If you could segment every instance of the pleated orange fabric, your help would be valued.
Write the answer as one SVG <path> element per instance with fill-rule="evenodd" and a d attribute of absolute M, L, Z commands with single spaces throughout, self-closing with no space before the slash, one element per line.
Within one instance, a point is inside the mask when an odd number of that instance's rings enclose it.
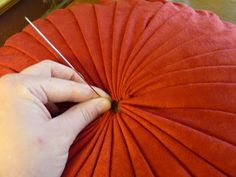
<path fill-rule="evenodd" d="M 128 1 L 106 2 L 102 4 L 80 4 L 56 11 L 43 20 L 38 20 L 33 23 L 38 27 L 84 76 L 88 82 L 107 91 L 118 104 L 116 111 L 107 112 L 84 129 L 75 141 L 71 149 L 67 165 L 62 177 L 134 177 L 149 177 L 153 176 L 168 177 L 178 177 L 193 176 L 210 177 L 236 176 L 236 26 L 222 21 L 213 13 L 206 11 L 196 11 L 184 4 L 161 1 L 150 2 L 143 0 L 136 1 Z M 27 26 L 23 31 L 11 37 L 0 50 L 0 74 L 18 72 L 28 66 L 45 59 L 50 59 L 62 63 L 62 59 L 57 55 L 31 27 Z"/>

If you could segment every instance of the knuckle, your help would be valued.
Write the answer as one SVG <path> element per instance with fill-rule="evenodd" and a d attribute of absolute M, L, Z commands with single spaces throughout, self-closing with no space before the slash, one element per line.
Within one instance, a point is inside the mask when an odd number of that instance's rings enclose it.
<path fill-rule="evenodd" d="M 86 122 L 90 122 L 93 118 L 94 116 L 95 118 L 97 114 L 97 110 L 95 109 L 87 110 L 89 109 L 84 108 L 82 109 L 81 110 L 81 114 L 83 118 Z"/>
<path fill-rule="evenodd" d="M 1 77 L 0 82 L 1 87 L 0 85 L 1 92 L 4 92 L 6 94 L 10 93 L 13 94 L 25 95 L 28 94 L 28 91 L 26 86 L 25 85 L 26 82 L 25 82 L 27 78 L 24 77 L 26 76 L 21 76 L 21 75 L 17 73 L 12 73 L 14 74 L 8 74 Z"/>
<path fill-rule="evenodd" d="M 1 80 L 7 81 L 13 79 L 11 78 L 15 77 L 16 74 L 14 73 L 10 73 L 12 74 L 7 74 L 1 77 Z"/>
<path fill-rule="evenodd" d="M 19 79 L 17 74 L 13 73 L 15 74 L 8 74 L 1 77 L 0 82 L 2 86 L 11 86 L 11 87 L 17 83 L 19 82 L 17 80 Z"/>
<path fill-rule="evenodd" d="M 88 111 L 84 109 L 82 109 L 81 112 L 82 116 L 85 121 L 89 121 L 90 117 L 91 117 L 91 113 Z"/>
<path fill-rule="evenodd" d="M 76 101 L 76 95 L 78 92 L 78 88 L 76 84 L 77 83 L 75 83 L 71 81 L 68 82 L 69 86 L 70 90 L 69 88 L 70 92 L 71 100 L 74 101 Z"/>
<path fill-rule="evenodd" d="M 49 65 L 49 66 L 53 64 L 54 63 L 56 63 L 51 60 L 47 59 L 42 61 L 39 63 L 45 65 Z"/>
<path fill-rule="evenodd" d="M 75 72 L 77 71 L 75 71 L 71 68 L 67 68 L 68 70 L 69 75 L 70 75 L 69 79 L 71 80 L 75 80 L 77 78 L 78 74 Z M 80 76 L 79 77 L 80 79 Z"/>
<path fill-rule="evenodd" d="M 89 98 L 93 98 L 94 95 L 96 95 L 94 91 L 90 88 L 88 88 L 88 96 Z M 86 86 L 88 87 L 87 84 Z"/>
<path fill-rule="evenodd" d="M 81 94 L 83 94 L 85 98 L 89 99 L 94 97 L 95 95 L 94 91 L 86 84 L 80 84 L 81 90 Z"/>

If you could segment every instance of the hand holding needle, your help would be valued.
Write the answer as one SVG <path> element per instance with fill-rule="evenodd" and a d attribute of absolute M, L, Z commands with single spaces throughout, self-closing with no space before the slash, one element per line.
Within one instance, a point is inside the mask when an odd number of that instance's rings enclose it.
<path fill-rule="evenodd" d="M 85 127 L 97 117 L 110 109 L 111 105 L 108 95 L 102 89 L 95 88 L 101 97 L 97 97 L 86 84 L 80 83 L 81 77 L 69 67 L 59 63 L 48 60 L 44 60 L 36 64 L 32 65 L 17 73 L 6 74 L 0 78 L 0 102 L 5 104 L 0 104 L 0 148 L 0 177 L 7 177 L 12 176 L 17 177 L 60 177 L 67 161 L 70 147 L 74 140 L 83 129 Z M 64 112 L 59 114 L 53 115 L 51 111 L 47 107 L 49 103 L 57 107 L 56 103 L 62 103 L 64 102 L 73 102 L 76 104 Z"/>

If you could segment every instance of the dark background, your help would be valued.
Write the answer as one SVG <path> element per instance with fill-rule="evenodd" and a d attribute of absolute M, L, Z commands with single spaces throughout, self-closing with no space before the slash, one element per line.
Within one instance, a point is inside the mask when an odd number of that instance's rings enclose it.
<path fill-rule="evenodd" d="M 15 33 L 21 30 L 27 24 L 25 20 L 24 21 L 24 16 L 28 17 L 32 20 L 39 18 L 45 13 L 48 8 L 43 2 L 43 0 L 21 0 L 20 2 L 15 5 L 9 10 L 2 15 L 0 15 L 0 47 L 5 41 L 5 40 Z M 224 20 L 229 21 L 236 24 L 236 0 L 173 0 L 171 1 L 178 2 L 183 2 L 191 6 L 196 9 L 207 9 L 212 11 L 216 13 Z M 97 0 L 74 0 L 80 2 L 88 1 L 93 2 Z"/>
<path fill-rule="evenodd" d="M 10 36 L 15 33 L 21 30 L 27 24 L 24 18 L 26 16 L 30 18 L 28 19 L 34 20 L 42 16 L 42 15 L 47 9 L 47 7 L 44 3 L 43 5 L 43 0 L 22 0 L 15 5 L 9 10 L 0 16 L 0 45 L 3 45 L 4 41 Z"/>

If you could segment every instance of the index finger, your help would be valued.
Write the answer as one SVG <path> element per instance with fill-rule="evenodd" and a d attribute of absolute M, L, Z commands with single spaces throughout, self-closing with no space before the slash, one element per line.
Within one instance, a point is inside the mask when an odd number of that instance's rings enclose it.
<path fill-rule="evenodd" d="M 21 80 L 22 78 L 21 83 L 25 83 L 24 84 L 29 91 L 44 104 L 51 102 L 55 103 L 68 101 L 71 102 L 83 102 L 89 100 L 93 98 L 97 98 L 98 96 L 89 86 L 85 84 L 67 80 L 56 78 L 39 77 L 22 75 Z M 93 87 L 99 94 L 102 97 L 110 99 L 109 95 L 99 88 Z"/>
<path fill-rule="evenodd" d="M 47 77 L 54 77 L 62 79 L 76 81 L 74 82 L 84 83 L 84 79 L 82 75 L 79 73 L 78 73 L 71 68 L 62 64 L 49 60 L 44 60 L 27 68 L 21 71 L 20 73 L 29 75 Z"/>

